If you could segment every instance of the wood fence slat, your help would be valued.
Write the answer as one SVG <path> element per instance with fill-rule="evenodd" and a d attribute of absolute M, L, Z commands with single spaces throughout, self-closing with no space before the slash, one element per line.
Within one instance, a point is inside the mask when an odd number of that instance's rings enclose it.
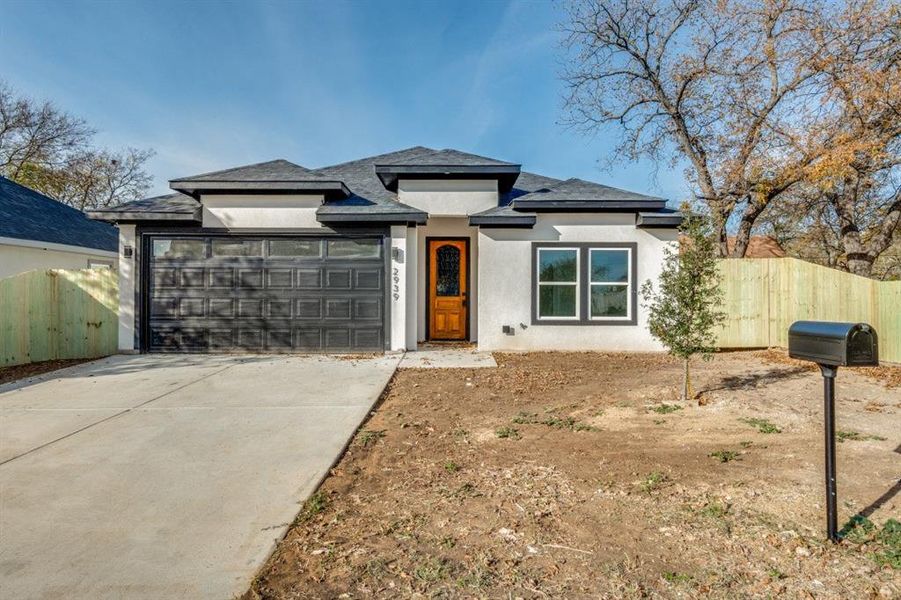
<path fill-rule="evenodd" d="M 719 262 L 724 296 L 723 309 L 728 316 L 718 336 L 717 346 L 725 348 L 786 347 L 788 327 L 796 320 L 827 320 L 871 323 L 879 335 L 881 359 L 890 362 L 901 362 L 901 282 L 881 282 L 792 258 L 770 259 L 727 259 Z"/>
<path fill-rule="evenodd" d="M 117 272 L 107 269 L 84 270 L 51 270 L 33 271 L 0 280 L 0 366 L 64 358 L 91 358 L 109 355 L 117 351 L 118 321 L 118 287 Z"/>

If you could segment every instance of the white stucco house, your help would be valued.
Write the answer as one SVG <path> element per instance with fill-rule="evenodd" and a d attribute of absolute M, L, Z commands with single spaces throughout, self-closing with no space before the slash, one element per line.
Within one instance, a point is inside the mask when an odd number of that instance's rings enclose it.
<path fill-rule="evenodd" d="M 80 211 L 4 177 L 0 176 L 0 279 L 33 270 L 50 269 L 115 268 L 118 260 L 116 229 L 107 224 L 93 221 Z"/>
<path fill-rule="evenodd" d="M 421 342 L 468 341 L 485 350 L 656 350 L 637 296 L 642 281 L 659 277 L 664 247 L 676 241 L 679 215 L 665 206 L 665 200 L 576 179 L 562 180 L 523 171 L 520 165 L 456 151 L 416 147 L 314 170 L 279 160 L 171 180 L 172 193 L 90 213 L 93 218 L 116 223 L 119 228 L 120 311 L 119 342 L 121 351 L 164 352 L 174 351 L 339 352 L 414 350 Z"/>

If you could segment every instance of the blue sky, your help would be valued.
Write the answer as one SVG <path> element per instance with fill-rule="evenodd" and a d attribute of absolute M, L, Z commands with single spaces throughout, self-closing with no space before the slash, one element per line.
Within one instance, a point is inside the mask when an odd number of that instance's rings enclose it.
<path fill-rule="evenodd" d="M 342 2 L 59 2 L 4 0 L 0 30 L 0 76 L 24 95 L 51 100 L 99 129 L 98 142 L 111 148 L 131 146 L 156 150 L 150 169 L 155 178 L 154 192 L 165 193 L 169 178 L 281 157 L 311 168 L 411 146 L 450 147 L 521 163 L 525 169 L 560 178 L 579 177 L 678 200 L 689 193 L 681 171 L 647 162 L 620 164 L 606 172 L 599 163 L 615 144 L 615 129 L 590 137 L 561 126 L 563 85 L 559 78 L 563 53 L 557 27 L 563 8 L 549 2 Z"/>

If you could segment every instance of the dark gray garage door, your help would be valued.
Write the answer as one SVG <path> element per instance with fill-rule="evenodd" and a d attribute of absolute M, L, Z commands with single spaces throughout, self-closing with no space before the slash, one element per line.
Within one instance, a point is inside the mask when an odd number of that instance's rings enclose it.
<path fill-rule="evenodd" d="M 293 351 L 336 352 L 384 350 L 385 322 L 385 260 L 382 238 L 207 236 L 203 237 L 153 236 L 149 239 L 149 296 L 145 305 L 148 342 L 150 351 L 251 351 L 264 352 Z"/>

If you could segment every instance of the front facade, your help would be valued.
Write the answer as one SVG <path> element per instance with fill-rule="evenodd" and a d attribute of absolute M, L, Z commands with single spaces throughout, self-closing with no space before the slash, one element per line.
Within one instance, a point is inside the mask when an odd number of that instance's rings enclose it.
<path fill-rule="evenodd" d="M 483 350 L 658 350 L 637 297 L 641 282 L 658 277 L 665 247 L 677 239 L 678 215 L 666 208 L 664 200 L 574 179 L 564 181 L 522 171 L 519 165 L 455 151 L 415 148 L 313 170 L 280 160 L 170 181 L 174 193 L 92 213 L 91 217 L 119 224 L 120 315 L 119 340 L 121 351 L 166 352 L 360 352 L 414 350 L 422 342 L 474 342 Z"/>
<path fill-rule="evenodd" d="M 88 219 L 82 212 L 61 203 L 36 191 L 0 176 L 0 279 L 33 270 L 56 269 L 115 268 L 119 257 L 116 248 L 116 230 L 111 226 Z"/>

